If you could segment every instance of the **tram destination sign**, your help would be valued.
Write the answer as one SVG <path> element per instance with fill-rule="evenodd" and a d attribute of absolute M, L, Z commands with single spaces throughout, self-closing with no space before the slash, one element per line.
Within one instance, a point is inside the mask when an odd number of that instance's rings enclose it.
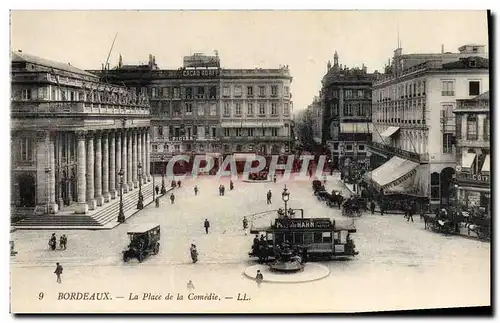
<path fill-rule="evenodd" d="M 328 219 L 315 219 L 311 218 L 307 219 L 300 218 L 302 219 L 276 219 L 275 223 L 275 227 L 278 228 L 302 229 L 323 229 L 332 227 L 332 222 Z"/>

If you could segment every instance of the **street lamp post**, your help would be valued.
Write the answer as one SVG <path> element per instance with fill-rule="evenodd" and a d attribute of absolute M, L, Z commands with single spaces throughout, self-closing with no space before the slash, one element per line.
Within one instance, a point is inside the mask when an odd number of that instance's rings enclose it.
<path fill-rule="evenodd" d="M 140 210 L 144 208 L 143 200 L 142 187 L 142 183 L 141 179 L 142 175 L 142 165 L 140 162 L 138 165 L 139 189 L 138 198 L 137 209 L 139 209 Z"/>
<path fill-rule="evenodd" d="M 118 221 L 119 223 L 123 223 L 125 222 L 125 218 L 123 208 L 123 179 L 124 173 L 123 169 L 119 169 L 121 170 L 117 173 L 120 177 L 120 197 L 119 208 Z"/>
<path fill-rule="evenodd" d="M 47 168 L 45 168 L 45 172 L 47 179 L 46 178 L 47 188 L 46 192 L 47 194 L 47 202 L 46 200 L 47 206 L 46 204 L 47 210 L 47 214 L 50 214 L 50 176 L 51 168 L 49 167 Z"/>
<path fill-rule="evenodd" d="M 161 157 L 162 164 L 161 162 L 162 168 L 162 176 L 161 193 L 162 195 L 166 194 L 165 182 L 164 178 L 165 174 L 165 171 L 163 166 L 164 156 Z"/>
<path fill-rule="evenodd" d="M 286 185 L 284 189 L 283 188 L 282 197 L 283 202 L 284 200 L 285 206 L 285 215 L 288 216 L 287 213 L 287 201 L 288 203 L 290 196 L 290 192 L 289 194 L 287 187 L 286 189 Z"/>

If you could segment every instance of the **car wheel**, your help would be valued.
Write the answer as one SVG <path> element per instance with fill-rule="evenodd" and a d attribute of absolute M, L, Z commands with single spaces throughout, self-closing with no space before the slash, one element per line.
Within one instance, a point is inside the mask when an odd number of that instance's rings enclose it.
<path fill-rule="evenodd" d="M 155 246 L 153 251 L 154 255 L 157 255 L 159 253 L 160 245 L 158 242 Z"/>

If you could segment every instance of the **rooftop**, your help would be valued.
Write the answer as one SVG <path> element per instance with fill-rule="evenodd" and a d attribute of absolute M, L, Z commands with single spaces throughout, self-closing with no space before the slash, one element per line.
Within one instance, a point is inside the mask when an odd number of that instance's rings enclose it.
<path fill-rule="evenodd" d="M 68 64 L 63 63 L 47 59 L 18 51 L 16 52 L 11 52 L 11 62 L 23 62 L 30 63 L 42 66 L 56 69 L 77 74 L 88 76 L 97 77 L 97 76 L 81 69 L 71 66 L 68 62 Z"/>

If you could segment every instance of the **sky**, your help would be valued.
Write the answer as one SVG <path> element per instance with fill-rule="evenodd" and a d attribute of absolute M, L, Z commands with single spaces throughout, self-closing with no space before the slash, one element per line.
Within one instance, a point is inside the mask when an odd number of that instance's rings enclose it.
<path fill-rule="evenodd" d="M 164 69 L 176 69 L 182 66 L 183 57 L 196 52 L 212 54 L 214 50 L 218 50 L 223 68 L 276 68 L 280 65 L 288 65 L 293 78 L 291 89 L 296 112 L 307 107 L 321 88 L 321 80 L 325 73 L 328 60 L 332 61 L 335 50 L 339 53 L 339 63 L 352 67 L 366 65 L 370 73 L 376 70 L 382 71 L 398 42 L 398 32 L 404 53 L 439 53 L 443 44 L 445 51 L 456 52 L 459 46 L 469 43 L 488 44 L 487 11 L 11 11 L 11 49 L 62 62 L 70 62 L 73 66 L 83 69 L 99 69 L 106 60 L 114 37 L 118 33 L 110 58 L 110 66 L 115 66 L 121 53 L 125 64 L 146 63 L 150 54 L 155 55 L 157 64 Z"/>

